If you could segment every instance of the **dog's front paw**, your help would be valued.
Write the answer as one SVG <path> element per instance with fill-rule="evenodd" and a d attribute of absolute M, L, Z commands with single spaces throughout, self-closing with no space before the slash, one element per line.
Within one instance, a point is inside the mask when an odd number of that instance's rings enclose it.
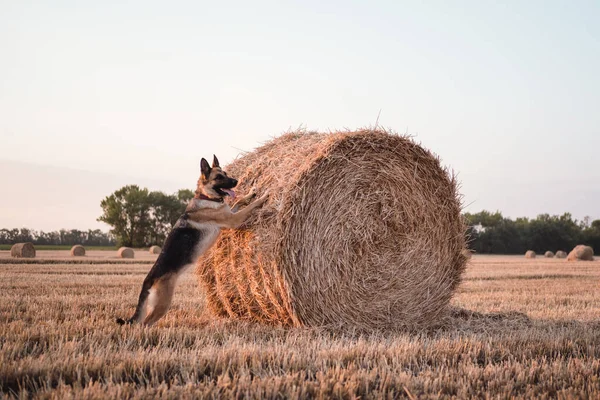
<path fill-rule="evenodd" d="M 269 196 L 269 191 L 267 191 L 257 200 L 256 201 L 257 203 L 262 204 L 266 202 L 268 200 Z"/>
<path fill-rule="evenodd" d="M 257 195 L 257 189 L 254 185 L 250 190 L 248 195 L 249 199 L 254 199 Z"/>

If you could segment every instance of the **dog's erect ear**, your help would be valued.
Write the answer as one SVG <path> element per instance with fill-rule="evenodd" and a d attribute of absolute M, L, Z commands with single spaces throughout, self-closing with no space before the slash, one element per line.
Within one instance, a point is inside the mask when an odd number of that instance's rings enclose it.
<path fill-rule="evenodd" d="M 202 158 L 200 163 L 202 176 L 206 179 L 208 179 L 210 175 L 211 169 L 206 159 L 204 158 Z"/>
<path fill-rule="evenodd" d="M 214 167 L 220 168 L 219 162 L 216 156 L 217 155 L 213 155 L 213 159 L 212 168 L 216 168 Z"/>

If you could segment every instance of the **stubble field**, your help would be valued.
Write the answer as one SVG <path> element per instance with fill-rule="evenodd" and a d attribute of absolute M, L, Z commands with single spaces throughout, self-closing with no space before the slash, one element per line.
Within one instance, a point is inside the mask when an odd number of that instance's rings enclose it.
<path fill-rule="evenodd" d="M 563 260 L 501 256 L 475 256 L 470 262 L 465 279 L 452 303 L 454 311 L 443 328 L 422 334 L 383 332 L 369 334 L 339 333 L 316 329 L 284 329 L 237 321 L 216 320 L 204 312 L 203 297 L 192 272 L 181 280 L 171 312 L 155 328 L 119 327 L 114 322 L 116 316 L 129 316 L 135 305 L 140 285 L 151 264 L 102 264 L 66 264 L 15 264 L 5 259 L 0 265 L 0 393 L 3 397 L 76 398 L 190 397 L 283 398 L 414 398 L 519 397 L 600 398 L 600 261 L 569 263 Z"/>

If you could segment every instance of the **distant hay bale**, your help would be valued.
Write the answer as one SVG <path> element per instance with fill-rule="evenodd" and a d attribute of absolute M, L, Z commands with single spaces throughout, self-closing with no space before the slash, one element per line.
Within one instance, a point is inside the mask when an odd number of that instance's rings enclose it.
<path fill-rule="evenodd" d="M 17 258 L 35 258 L 36 252 L 34 245 L 30 241 L 25 243 L 20 243 L 14 244 L 11 248 L 11 256 Z"/>
<path fill-rule="evenodd" d="M 534 251 L 530 250 L 528 250 L 525 255 L 525 258 L 534 259 L 536 258 L 536 253 Z"/>
<path fill-rule="evenodd" d="M 471 259 L 473 254 L 472 250 L 468 249 L 464 249 L 463 248 L 462 253 L 466 258 L 467 259 Z"/>
<path fill-rule="evenodd" d="M 554 253 L 551 251 L 547 251 L 544 253 L 544 257 L 547 258 L 552 258 L 554 257 Z"/>
<path fill-rule="evenodd" d="M 594 261 L 594 253 L 592 247 L 583 245 L 578 245 L 568 254 L 567 261 Z"/>
<path fill-rule="evenodd" d="M 119 258 L 134 258 L 134 251 L 132 248 L 126 247 L 123 247 L 119 248 L 117 253 Z"/>
<path fill-rule="evenodd" d="M 555 257 L 555 258 L 562 259 L 566 258 L 567 257 L 567 253 L 564 251 L 560 250 L 556 252 Z"/>
<path fill-rule="evenodd" d="M 465 232 L 456 180 L 450 173 L 441 167 L 439 159 L 409 138 L 380 131 L 365 131 L 349 133 L 288 133 L 241 157 L 225 168 L 230 175 L 239 179 L 238 191 L 245 194 L 254 185 L 260 194 L 269 190 L 269 200 L 240 230 L 224 230 L 213 248 L 198 264 L 197 273 L 207 295 L 207 306 L 218 315 L 288 326 L 325 326 L 353 329 L 421 329 L 436 325 L 447 315 L 448 305 L 465 269 Z"/>
<path fill-rule="evenodd" d="M 149 248 L 149 253 L 152 254 L 160 254 L 161 252 L 161 247 L 159 246 L 154 245 Z"/>
<path fill-rule="evenodd" d="M 70 252 L 71 256 L 77 256 L 77 257 L 81 256 L 85 256 L 86 251 L 84 247 L 81 245 L 75 245 L 71 248 Z"/>

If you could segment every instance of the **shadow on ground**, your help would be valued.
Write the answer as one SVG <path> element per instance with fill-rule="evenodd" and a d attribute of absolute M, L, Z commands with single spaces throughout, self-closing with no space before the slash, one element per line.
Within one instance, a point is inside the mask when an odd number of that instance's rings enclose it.
<path fill-rule="evenodd" d="M 467 335 L 474 334 L 487 334 L 491 336 L 502 335 L 512 335 L 521 333 L 534 331 L 543 332 L 555 332 L 568 330 L 577 331 L 583 331 L 596 330 L 600 329 L 600 321 L 556 320 L 534 319 L 530 318 L 527 314 L 517 311 L 484 313 L 470 310 L 458 307 L 452 307 L 448 316 L 443 325 L 431 332 L 433 334 L 442 334 L 446 335 L 451 334 Z"/>

